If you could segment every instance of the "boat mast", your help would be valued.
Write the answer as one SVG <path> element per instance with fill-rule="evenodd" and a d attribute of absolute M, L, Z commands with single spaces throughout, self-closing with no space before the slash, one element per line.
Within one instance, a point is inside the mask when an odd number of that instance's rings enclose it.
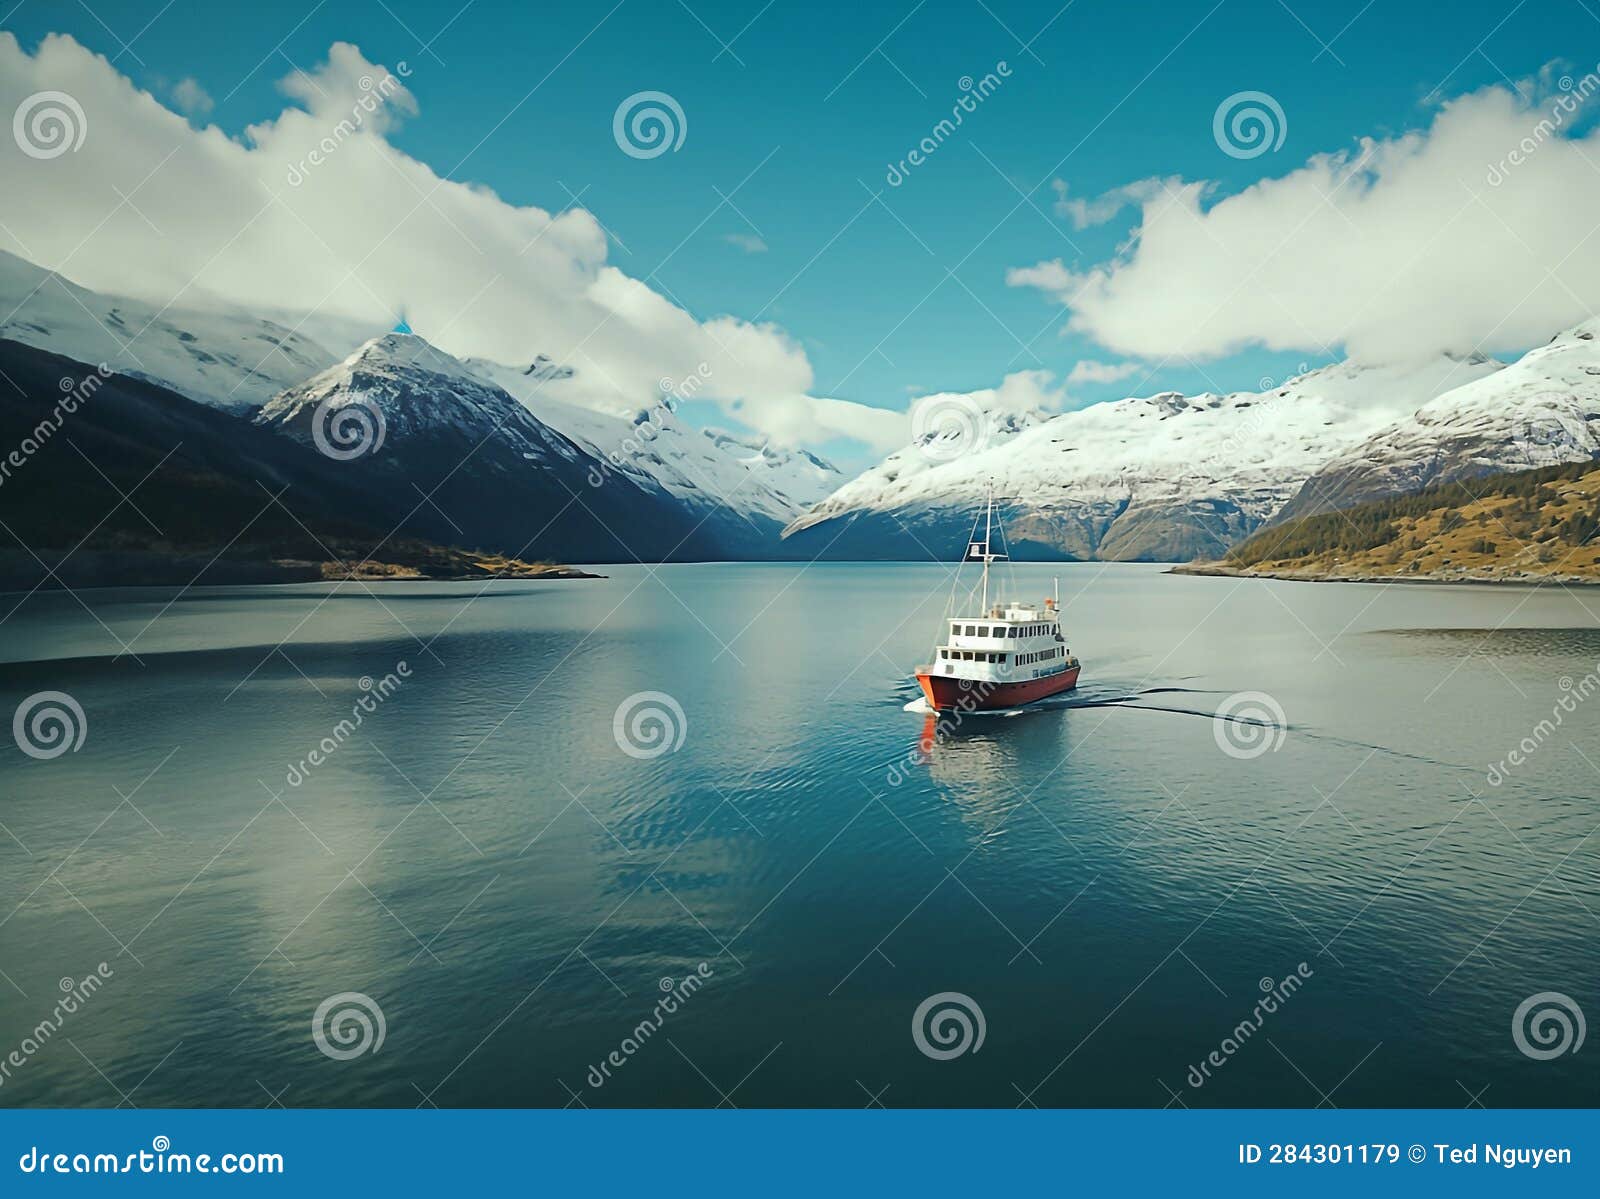
<path fill-rule="evenodd" d="M 992 496 L 993 484 L 991 478 L 986 487 L 986 506 L 983 573 L 981 614 L 987 616 L 989 609 L 987 599 L 988 591 L 989 568 L 992 557 L 990 540 L 992 531 Z"/>

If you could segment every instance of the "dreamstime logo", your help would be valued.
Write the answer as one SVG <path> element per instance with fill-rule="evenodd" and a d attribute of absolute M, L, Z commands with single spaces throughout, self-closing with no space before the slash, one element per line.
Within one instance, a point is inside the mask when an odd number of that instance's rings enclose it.
<path fill-rule="evenodd" d="M 1511 171 L 1526 161 L 1543 145 L 1558 134 L 1572 116 L 1600 87 L 1600 74 L 1592 71 L 1575 81 L 1571 75 L 1562 75 L 1558 81 L 1558 87 L 1563 94 L 1554 100 L 1547 115 L 1498 163 L 1489 165 L 1486 180 L 1492 188 L 1504 183 Z"/>
<path fill-rule="evenodd" d="M 586 474 L 590 487 L 600 487 L 616 470 L 627 471 L 629 460 L 647 452 L 649 443 L 654 442 L 665 428 L 667 416 L 676 412 L 682 401 L 694 398 L 713 375 L 709 363 L 702 362 L 680 381 L 664 375 L 658 384 L 662 397 L 660 401 L 636 415 L 632 422 L 633 432 L 605 454 Z"/>
<path fill-rule="evenodd" d="M 687 720 L 684 710 L 675 698 L 663 692 L 643 691 L 628 696 L 615 711 L 613 725 L 614 738 L 619 748 L 630 757 L 643 760 L 657 757 L 669 752 L 675 752 L 683 745 L 687 731 Z"/>
<path fill-rule="evenodd" d="M 64 1027 L 67 1017 L 75 1014 L 114 974 L 114 970 L 105 962 L 100 962 L 96 971 L 79 980 L 65 975 L 59 980 L 58 987 L 62 995 L 49 1013 L 24 1035 L 17 1047 L 0 1058 L 0 1087 L 11 1079 L 14 1071 L 19 1070 L 44 1047 L 50 1038 Z"/>
<path fill-rule="evenodd" d="M 381 1049 L 386 1035 L 386 1022 L 379 1004 L 368 995 L 358 992 L 343 992 L 328 997 L 319 1004 L 312 1018 L 312 1038 L 318 1049 L 329 1058 L 336 1060 L 349 1060 L 369 1052 L 376 1053 Z"/>
<path fill-rule="evenodd" d="M 677 152 L 686 140 L 687 124 L 685 114 L 676 99 L 661 91 L 642 91 L 629 96 L 616 109 L 613 120 L 613 134 L 617 145 L 625 154 L 638 159 L 653 159 L 669 151 Z"/>
<path fill-rule="evenodd" d="M 668 1016 L 677 1013 L 681 1006 L 711 978 L 714 972 L 710 964 L 702 960 L 693 972 L 678 980 L 671 977 L 662 977 L 658 983 L 662 996 L 653 1007 L 650 1014 L 643 1019 L 623 1038 L 617 1049 L 612 1050 L 598 1064 L 590 1066 L 586 1079 L 590 1087 L 598 1090 L 645 1045 L 652 1036 L 663 1027 Z"/>
<path fill-rule="evenodd" d="M 1586 420 L 1573 410 L 1571 393 L 1559 391 L 1545 391 L 1530 397 L 1526 406 L 1539 411 L 1537 415 L 1519 420 L 1511 433 L 1510 443 L 1522 457 L 1524 465 L 1513 466 L 1509 469 L 1529 469 L 1581 460 L 1589 456 L 1590 434 Z"/>
<path fill-rule="evenodd" d="M 963 993 L 944 992 L 929 996 L 918 1005 L 912 1017 L 912 1038 L 919 1051 L 933 1060 L 949 1060 L 981 1049 L 986 1033 L 986 1022 L 981 1009 L 975 1000 Z"/>
<path fill-rule="evenodd" d="M 337 405 L 331 397 L 319 403 L 312 416 L 312 437 L 316 447 L 324 456 L 337 461 L 349 461 L 377 451 L 383 444 L 386 432 L 386 421 L 382 410 L 375 401 L 362 397 Z"/>
<path fill-rule="evenodd" d="M 405 90 L 400 80 L 410 76 L 411 70 L 405 61 L 399 61 L 395 75 L 385 72 L 383 79 L 375 81 L 370 74 L 364 74 L 356 81 L 361 94 L 352 106 L 348 117 L 342 119 L 298 162 L 289 164 L 286 180 L 291 187 L 300 187 L 312 170 L 324 163 L 344 142 L 364 128 L 369 117 L 374 117 L 386 103 L 397 95 L 405 96 Z"/>
<path fill-rule="evenodd" d="M 1242 91 L 1229 96 L 1220 103 L 1214 113 L 1213 132 L 1216 144 L 1225 154 L 1238 159 L 1252 159 L 1277 150 L 1283 145 L 1287 131 L 1287 121 L 1282 108 L 1273 96 L 1259 91 Z"/>
<path fill-rule="evenodd" d="M 84 111 L 75 98 L 65 92 L 49 90 L 35 93 L 25 98 L 15 111 L 13 121 L 13 133 L 17 145 L 26 156 L 41 160 L 53 159 L 69 152 L 76 152 L 84 143 L 87 132 L 87 120 Z"/>
<path fill-rule="evenodd" d="M 1305 962 L 1300 962 L 1293 973 L 1280 980 L 1264 975 L 1257 986 L 1263 996 L 1253 1006 L 1252 1011 L 1229 1031 L 1216 1048 L 1210 1051 L 1198 1064 L 1190 1066 L 1186 1076 L 1187 1085 L 1198 1090 L 1239 1051 L 1250 1038 L 1264 1027 L 1267 1017 L 1278 1012 L 1281 1004 L 1298 992 L 1304 982 L 1313 976 L 1314 970 Z"/>
<path fill-rule="evenodd" d="M 974 399 L 965 395 L 946 394 L 927 397 L 917 403 L 912 413 L 912 440 L 921 455 L 932 462 L 950 462 L 972 451 L 986 449 L 990 433 L 988 415 Z"/>
<path fill-rule="evenodd" d="M 78 378 L 65 374 L 59 379 L 58 387 L 63 394 L 47 416 L 36 424 L 23 439 L 0 463 L 0 486 L 9 481 L 13 470 L 20 470 L 64 425 L 68 416 L 75 414 L 81 404 L 94 396 L 104 382 L 112 377 L 112 372 L 105 362 L 96 365 L 95 372 Z"/>
<path fill-rule="evenodd" d="M 980 104 L 995 92 L 1012 73 L 1009 64 L 1003 60 L 996 63 L 994 70 L 975 80 L 971 75 L 963 75 L 956 81 L 961 94 L 950 108 L 951 116 L 938 121 L 900 161 L 888 165 L 885 178 L 890 187 L 898 187 L 906 181 L 912 170 L 926 162 L 963 123 L 965 116 L 976 112 Z"/>
<path fill-rule="evenodd" d="M 1539 720 L 1521 740 L 1499 762 L 1489 764 L 1485 780 L 1492 786 L 1497 787 L 1503 784 L 1515 768 L 1525 765 L 1564 722 L 1565 716 L 1574 713 L 1580 704 L 1600 691 L 1600 663 L 1576 682 L 1570 675 L 1561 676 L 1557 683 L 1561 694 L 1552 708 L 1550 717 Z"/>
<path fill-rule="evenodd" d="M 375 681 L 371 676 L 361 676 L 356 684 L 361 694 L 351 706 L 351 717 L 342 719 L 298 763 L 290 764 L 285 778 L 289 786 L 298 787 L 307 781 L 314 770 L 327 762 L 331 757 L 364 723 L 365 717 L 374 714 L 380 705 L 393 695 L 412 673 L 407 660 L 398 660 L 395 670 Z"/>
<path fill-rule="evenodd" d="M 1244 691 L 1226 697 L 1213 716 L 1213 734 L 1218 747 L 1231 757 L 1243 760 L 1253 759 L 1280 748 L 1286 736 L 1287 728 L 1285 711 L 1274 697 L 1260 691 Z"/>
<path fill-rule="evenodd" d="M 1530 996 L 1517 1007 L 1512 1019 L 1512 1038 L 1517 1048 L 1527 1057 L 1537 1060 L 1548 1060 L 1580 1050 L 1586 1035 L 1586 1023 L 1581 1009 L 1575 1000 L 1560 992 L 1541 992 Z"/>
<path fill-rule="evenodd" d="M 1273 392 L 1281 388 L 1285 388 L 1296 379 L 1300 378 L 1310 372 L 1312 368 L 1308 362 L 1301 362 L 1294 369 L 1292 373 L 1280 381 L 1275 379 L 1271 376 L 1262 376 L 1258 381 L 1258 391 L 1262 393 Z"/>
<path fill-rule="evenodd" d="M 28 756 L 42 760 L 53 759 L 69 751 L 76 752 L 84 743 L 87 733 L 87 723 L 84 711 L 77 701 L 65 692 L 43 690 L 28 697 L 17 707 L 13 721 L 13 734 L 17 745 Z"/>

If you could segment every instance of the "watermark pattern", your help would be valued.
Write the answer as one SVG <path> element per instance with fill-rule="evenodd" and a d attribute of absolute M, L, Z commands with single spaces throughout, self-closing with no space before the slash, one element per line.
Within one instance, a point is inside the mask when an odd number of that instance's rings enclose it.
<path fill-rule="evenodd" d="M 888 164 L 885 178 L 889 186 L 897 188 L 905 182 L 912 170 L 926 162 L 963 123 L 965 116 L 976 112 L 980 104 L 999 89 L 1003 81 L 1011 76 L 1012 70 L 1007 62 L 1003 60 L 997 62 L 993 70 L 978 79 L 966 74 L 957 81 L 961 94 L 951 108 L 951 115 L 936 123 L 899 162 Z"/>
<path fill-rule="evenodd" d="M 315 1010 L 311 1022 L 313 1042 L 324 1055 L 334 1060 L 345 1061 L 380 1050 L 386 1037 L 386 1019 L 377 1001 L 362 992 L 341 992 L 324 999 Z"/>
<path fill-rule="evenodd" d="M 1279 749 L 1285 740 L 1287 727 L 1285 711 L 1275 698 L 1265 692 L 1246 691 L 1234 693 L 1222 701 L 1213 717 L 1213 734 L 1217 745 L 1227 755 L 1242 760 L 1254 759 Z"/>
<path fill-rule="evenodd" d="M 701 988 L 714 972 L 710 964 L 702 960 L 692 973 L 679 980 L 668 977 L 660 978 L 659 988 L 664 994 L 652 1007 L 650 1015 L 639 1022 L 622 1040 L 616 1049 L 611 1050 L 597 1065 L 591 1065 L 585 1079 L 589 1086 L 597 1091 L 612 1078 L 612 1073 L 625 1065 L 665 1023 L 668 1016 L 675 1014 L 683 1003 Z"/>
<path fill-rule="evenodd" d="M 652 159 L 681 148 L 686 138 L 687 123 L 684 111 L 675 98 L 664 92 L 651 90 L 634 93 L 619 103 L 613 118 L 613 135 L 618 148 L 631 157 L 638 159 Z"/>
<path fill-rule="evenodd" d="M 92 397 L 113 373 L 103 361 L 97 365 L 94 372 L 79 379 L 63 375 L 59 381 L 59 389 L 64 393 L 51 410 L 0 464 L 0 487 L 9 480 L 13 470 L 20 470 L 64 425 L 67 417 L 74 414 L 82 403 Z"/>
<path fill-rule="evenodd" d="M 88 122 L 84 110 L 74 97 L 64 91 L 44 90 L 26 97 L 15 110 L 13 120 L 13 134 L 17 145 L 26 156 L 40 160 L 50 160 L 81 148 L 86 138 Z"/>
<path fill-rule="evenodd" d="M 1263 997 L 1255 1003 L 1249 1016 L 1239 1022 L 1199 1064 L 1190 1066 L 1185 1080 L 1192 1089 L 1199 1090 L 1212 1076 L 1212 1072 L 1224 1066 L 1256 1032 L 1264 1026 L 1267 1017 L 1276 1013 L 1280 1005 L 1297 992 L 1315 972 L 1306 962 L 1300 962 L 1293 973 L 1279 980 L 1264 976 L 1258 983 Z"/>
<path fill-rule="evenodd" d="M 79 980 L 64 976 L 58 981 L 62 996 L 55 1004 L 49 1014 L 36 1024 L 0 1062 L 0 1087 L 10 1080 L 14 1072 L 20 1069 L 43 1048 L 46 1042 L 65 1025 L 66 1018 L 77 1013 L 82 1005 L 102 987 L 114 974 L 114 970 L 103 960 L 92 973 Z"/>
<path fill-rule="evenodd" d="M 363 694 L 351 707 L 351 716 L 340 720 L 331 731 L 299 762 L 290 765 L 285 778 L 289 786 L 297 787 L 306 782 L 314 769 L 326 763 L 335 751 L 344 744 L 364 722 L 365 716 L 373 714 L 412 674 L 408 661 L 399 660 L 394 670 L 376 681 L 370 676 L 362 676 L 356 685 Z"/>
<path fill-rule="evenodd" d="M 676 752 L 684 743 L 687 732 L 687 717 L 681 705 L 672 695 L 658 691 L 641 691 L 625 698 L 614 713 L 613 734 L 618 747 L 630 757 L 645 760 Z"/>
<path fill-rule="evenodd" d="M 374 453 L 382 447 L 386 433 L 386 421 L 383 411 L 376 401 L 364 396 L 358 396 L 346 402 L 337 404 L 332 396 L 317 405 L 312 417 L 312 437 L 317 450 L 325 456 L 336 461 L 349 461 Z"/>
<path fill-rule="evenodd" d="M 662 399 L 637 415 L 633 423 L 633 432 L 601 457 L 597 463 L 589 468 L 586 478 L 591 487 L 599 487 L 616 471 L 624 468 L 628 459 L 638 456 L 659 436 L 668 414 L 675 413 L 683 400 L 692 399 L 712 376 L 712 368 L 703 362 L 681 380 L 664 377 L 658 382 Z"/>
<path fill-rule="evenodd" d="M 1498 787 L 1504 783 L 1512 771 L 1526 764 L 1564 722 L 1565 717 L 1576 711 L 1580 704 L 1600 690 L 1600 664 L 1575 682 L 1571 676 L 1561 676 L 1558 685 L 1561 695 L 1553 706 L 1549 717 L 1540 720 L 1502 759 L 1489 765 L 1485 776 L 1490 786 Z"/>
<path fill-rule="evenodd" d="M 933 1060 L 951 1060 L 969 1052 L 978 1053 L 986 1037 L 986 1020 L 978 1003 L 968 995 L 958 992 L 940 992 L 925 998 L 916 1008 L 912 1018 L 912 1039 L 918 1050 Z"/>
<path fill-rule="evenodd" d="M 911 413 L 912 441 L 920 455 L 930 461 L 940 463 L 953 461 L 967 454 L 987 449 L 992 431 L 988 414 L 980 404 L 968 394 L 942 394 L 926 397 L 917 403 Z"/>
<path fill-rule="evenodd" d="M 1563 993 L 1551 991 L 1533 994 L 1519 1004 L 1512 1017 L 1512 1039 L 1519 1051 L 1533 1060 L 1550 1060 L 1568 1053 L 1577 1053 L 1585 1040 L 1586 1024 L 1583 1012 L 1576 1001 Z"/>
<path fill-rule="evenodd" d="M 70 694 L 58 691 L 42 691 L 29 696 L 16 709 L 13 720 L 13 733 L 17 746 L 28 756 L 41 760 L 53 759 L 69 751 L 76 753 L 84 744 L 87 734 L 87 721 L 83 708 Z"/>
<path fill-rule="evenodd" d="M 997 689 L 1004 680 L 972 680 L 972 686 L 959 697 L 954 706 L 940 711 L 916 743 L 904 756 L 904 761 L 891 761 L 884 779 L 890 787 L 898 787 L 909 778 L 915 769 L 926 764 L 934 748 L 954 734 L 978 705 Z M 999 670 L 1003 676 L 1012 672 L 1008 663 Z"/>
<path fill-rule="evenodd" d="M 1287 134 L 1287 121 L 1284 111 L 1276 99 L 1265 92 L 1249 90 L 1235 93 L 1224 99 L 1215 110 L 1213 120 L 1213 136 L 1218 148 L 1231 157 L 1245 161 L 1282 148 Z"/>
<path fill-rule="evenodd" d="M 1512 171 L 1523 164 L 1541 147 L 1567 125 L 1569 119 L 1600 87 L 1600 66 L 1576 81 L 1569 75 L 1562 75 L 1558 81 L 1558 86 L 1562 94 L 1553 101 L 1548 114 L 1535 125 L 1531 133 L 1526 136 L 1497 163 L 1490 164 L 1485 178 L 1491 187 L 1497 187 L 1504 183 Z"/>
<path fill-rule="evenodd" d="M 299 187 L 313 170 L 324 163 L 351 137 L 365 127 L 367 119 L 404 88 L 400 80 L 410 76 L 412 70 L 404 60 L 398 62 L 394 73 L 385 73 L 382 79 L 375 81 L 371 75 L 362 75 L 357 82 L 361 95 L 352 106 L 349 116 L 342 119 L 299 162 L 289 164 L 286 180 L 291 187 Z"/>

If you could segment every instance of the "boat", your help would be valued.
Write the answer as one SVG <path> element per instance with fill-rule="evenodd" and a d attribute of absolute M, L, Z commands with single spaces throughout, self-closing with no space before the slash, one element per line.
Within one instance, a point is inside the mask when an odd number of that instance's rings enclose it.
<path fill-rule="evenodd" d="M 952 711 L 990 711 L 1014 708 L 1074 689 L 1082 666 L 1068 648 L 1060 623 L 1058 579 L 1055 596 L 1036 604 L 1020 600 L 989 602 L 991 563 L 1009 556 L 994 551 L 993 540 L 997 530 L 991 486 L 986 497 L 983 540 L 969 539 L 963 562 L 982 561 L 982 576 L 977 615 L 957 615 L 954 602 L 944 618 L 931 662 L 915 667 L 915 677 L 930 708 L 937 713 Z"/>

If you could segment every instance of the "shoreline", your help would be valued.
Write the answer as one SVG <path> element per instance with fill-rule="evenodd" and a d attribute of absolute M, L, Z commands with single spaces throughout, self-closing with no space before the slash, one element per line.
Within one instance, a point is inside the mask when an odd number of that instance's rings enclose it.
<path fill-rule="evenodd" d="M 1344 583 L 1487 586 L 1493 587 L 1559 585 L 1600 586 L 1600 578 L 1552 574 L 1490 575 L 1422 573 L 1397 575 L 1355 572 L 1347 574 L 1319 573 L 1308 571 L 1268 571 L 1206 563 L 1174 565 L 1163 573 L 1170 574 L 1317 583 Z"/>
<path fill-rule="evenodd" d="M 148 587 L 283 586 L 317 583 L 532 581 L 548 579 L 593 579 L 607 577 L 564 564 L 531 563 L 489 555 L 475 555 L 457 551 L 441 553 L 435 561 L 358 563 L 290 558 L 226 558 L 201 553 L 133 551 L 83 551 L 69 559 L 22 562 L 16 556 L 0 552 L 0 594 Z"/>

